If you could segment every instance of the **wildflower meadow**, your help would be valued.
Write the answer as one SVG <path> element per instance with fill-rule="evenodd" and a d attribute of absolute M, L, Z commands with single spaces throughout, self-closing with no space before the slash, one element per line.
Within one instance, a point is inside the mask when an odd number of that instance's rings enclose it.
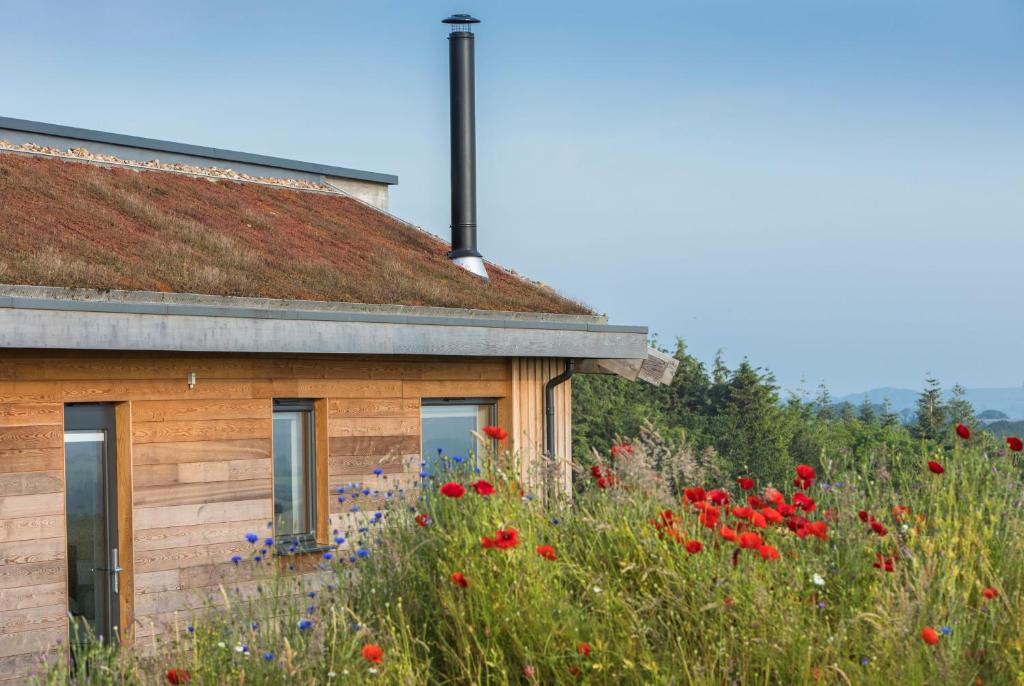
<path fill-rule="evenodd" d="M 716 483 L 686 483 L 676 490 L 645 446 L 621 441 L 592 465 L 579 468 L 572 498 L 515 480 L 515 457 L 498 447 L 473 459 L 441 459 L 446 467 L 426 476 L 416 493 L 389 492 L 388 509 L 364 513 L 352 530 L 335 531 L 335 547 L 319 553 L 306 570 L 295 569 L 294 557 L 278 558 L 273 541 L 261 531 L 249 536 L 252 553 L 234 560 L 237 578 L 223 578 L 221 598 L 206 611 L 182 615 L 176 629 L 159 640 L 139 640 L 131 649 L 96 645 L 74 661 L 56 660 L 39 678 L 42 683 L 184 684 L 1024 684 L 1024 525 L 1020 441 L 1001 443 L 960 426 L 948 447 L 899 452 L 880 446 L 869 453 L 823 455 L 819 463 L 798 465 L 783 483 L 764 483 L 754 473 Z M 354 502 L 372 493 L 352 483 L 336 495 Z M 260 579 L 256 593 L 236 592 L 238 582 Z"/>

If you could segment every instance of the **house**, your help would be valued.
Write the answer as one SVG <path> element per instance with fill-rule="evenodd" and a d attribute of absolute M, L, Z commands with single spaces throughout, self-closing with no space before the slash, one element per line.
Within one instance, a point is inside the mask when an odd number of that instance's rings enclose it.
<path fill-rule="evenodd" d="M 440 449 L 467 455 L 479 449 L 471 433 L 493 423 L 509 430 L 508 446 L 520 453 L 523 480 L 539 459 L 554 460 L 562 489 L 570 485 L 570 380 L 574 371 L 616 373 L 660 384 L 672 378 L 673 361 L 648 348 L 646 327 L 615 325 L 555 291 L 482 259 L 476 245 L 470 24 L 456 23 L 451 37 L 453 128 L 453 245 L 388 213 L 388 191 L 396 176 L 0 117 L 0 338 L 0 679 L 18 680 L 37 663 L 35 655 L 69 639 L 69 614 L 88 622 L 97 634 L 137 640 L 156 634 L 203 591 L 216 588 L 233 555 L 247 552 L 246 532 L 272 535 L 282 555 L 320 554 L 349 512 L 332 494 L 345 482 L 381 483 L 417 488 L 422 461 Z"/>

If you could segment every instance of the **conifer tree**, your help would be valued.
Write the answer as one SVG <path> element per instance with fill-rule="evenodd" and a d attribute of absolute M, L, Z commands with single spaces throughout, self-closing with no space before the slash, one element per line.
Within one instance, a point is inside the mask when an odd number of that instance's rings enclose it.
<path fill-rule="evenodd" d="M 862 423 L 871 425 L 876 423 L 878 418 L 877 414 L 873 405 L 870 401 L 869 397 L 865 395 L 862 402 L 859 407 L 858 412 L 858 417 Z"/>
<path fill-rule="evenodd" d="M 916 437 L 939 441 L 942 440 L 948 424 L 948 410 L 942 399 L 942 391 L 940 383 L 936 378 L 928 377 L 926 381 L 926 386 L 919 396 L 917 403 L 917 415 L 915 423 L 912 428 L 912 432 Z"/>

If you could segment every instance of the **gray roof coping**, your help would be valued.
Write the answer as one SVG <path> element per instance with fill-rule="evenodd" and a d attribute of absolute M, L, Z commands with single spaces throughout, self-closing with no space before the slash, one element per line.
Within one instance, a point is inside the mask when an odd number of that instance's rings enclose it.
<path fill-rule="evenodd" d="M 0 308 L 116 313 L 222 317 L 257 319 L 351 322 L 521 329 L 538 329 L 587 332 L 648 334 L 647 326 L 610 325 L 604 316 L 499 311 L 396 305 L 383 305 L 190 294 L 13 285 L 0 285 Z"/>
<path fill-rule="evenodd" d="M 87 142 L 96 142 L 199 157 L 215 161 L 242 163 L 309 173 L 360 180 L 389 185 L 398 184 L 398 177 L 394 175 L 276 157 L 217 148 L 93 130 L 8 117 L 0 117 L 0 129 L 55 136 Z"/>

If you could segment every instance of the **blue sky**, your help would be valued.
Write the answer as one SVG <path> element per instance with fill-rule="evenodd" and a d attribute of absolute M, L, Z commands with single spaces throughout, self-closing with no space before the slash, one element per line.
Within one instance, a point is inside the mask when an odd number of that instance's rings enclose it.
<path fill-rule="evenodd" d="M 396 173 L 392 210 L 445 237 L 448 225 L 447 56 L 443 16 L 465 10 L 482 18 L 477 45 L 480 242 L 484 255 L 582 299 L 617 322 L 648 324 L 665 344 L 682 335 L 696 355 L 709 361 L 720 347 L 733 365 L 744 356 L 773 370 L 786 389 L 827 383 L 836 395 L 883 385 L 920 387 L 926 372 L 969 386 L 1020 386 L 1024 381 L 1021 261 L 1024 254 L 1024 4 L 1020 0 L 956 2 L 937 0 L 722 0 L 646 2 L 345 1 L 292 3 L 226 2 L 0 2 L 6 74 L 0 114 Z"/>

